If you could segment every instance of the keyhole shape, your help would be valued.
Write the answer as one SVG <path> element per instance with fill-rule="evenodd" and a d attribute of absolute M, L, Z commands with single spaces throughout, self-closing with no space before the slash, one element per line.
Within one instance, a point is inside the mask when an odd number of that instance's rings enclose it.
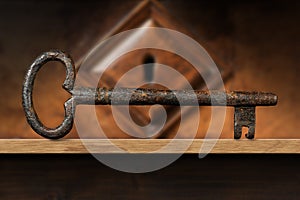
<path fill-rule="evenodd" d="M 144 77 L 145 81 L 150 82 L 152 82 L 154 78 L 154 73 L 155 59 L 152 54 L 147 54 L 144 58 L 143 62 L 144 66 Z"/>

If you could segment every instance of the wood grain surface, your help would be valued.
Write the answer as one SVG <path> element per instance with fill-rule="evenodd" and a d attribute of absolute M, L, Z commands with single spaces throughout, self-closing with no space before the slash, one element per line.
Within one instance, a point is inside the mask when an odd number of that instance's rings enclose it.
<path fill-rule="evenodd" d="M 225 139 L 219 140 L 209 140 L 197 139 L 193 140 L 187 139 L 176 140 L 164 139 L 113 139 L 109 140 L 99 139 L 83 139 L 85 140 L 75 139 L 49 140 L 44 139 L 0 139 L 0 153 L 13 154 L 51 154 L 55 153 L 60 154 L 72 154 L 101 153 L 150 153 L 191 153 L 198 154 L 203 144 L 216 144 L 212 149 L 208 149 L 203 146 L 202 153 L 223 154 L 237 154 L 241 153 L 254 154 L 259 153 L 266 154 L 266 153 L 275 154 L 300 153 L 300 139 L 283 139 L 279 140 L 273 139 L 247 140 L 246 139 L 238 140 Z M 168 144 L 168 148 L 164 148 L 167 146 Z"/>

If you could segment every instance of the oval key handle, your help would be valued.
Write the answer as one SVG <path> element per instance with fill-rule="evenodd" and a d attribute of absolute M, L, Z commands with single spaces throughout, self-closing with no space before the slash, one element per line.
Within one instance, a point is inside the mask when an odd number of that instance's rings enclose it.
<path fill-rule="evenodd" d="M 50 61 L 59 61 L 65 66 L 66 70 L 66 78 L 62 86 L 64 89 L 70 93 L 73 89 L 75 80 L 75 69 L 73 61 L 71 57 L 64 53 L 55 49 L 54 51 L 45 52 L 36 58 L 36 59 L 30 67 L 25 77 L 25 80 L 23 85 L 22 98 L 23 107 L 25 112 L 26 118 L 32 129 L 40 135 L 46 138 L 52 139 L 56 139 L 61 138 L 68 134 L 72 128 L 73 124 L 73 116 L 75 107 L 74 102 L 72 97 L 64 103 L 65 115 L 63 122 L 55 128 L 49 128 L 43 125 L 38 116 L 34 108 L 33 103 L 32 96 L 34 81 L 37 73 L 43 65 Z"/>

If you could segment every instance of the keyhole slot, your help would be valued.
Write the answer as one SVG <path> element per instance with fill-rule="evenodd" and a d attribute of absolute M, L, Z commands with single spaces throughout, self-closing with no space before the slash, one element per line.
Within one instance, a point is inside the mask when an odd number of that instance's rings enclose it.
<path fill-rule="evenodd" d="M 143 61 L 144 69 L 144 80 L 146 80 L 148 82 L 152 82 L 154 78 L 154 71 L 155 63 L 155 59 L 152 54 L 148 54 L 146 55 L 145 56 Z"/>

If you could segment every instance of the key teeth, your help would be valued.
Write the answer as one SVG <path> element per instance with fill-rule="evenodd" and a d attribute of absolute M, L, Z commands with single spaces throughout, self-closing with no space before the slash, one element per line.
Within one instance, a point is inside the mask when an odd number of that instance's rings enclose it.
<path fill-rule="evenodd" d="M 250 134 L 248 133 L 244 135 L 246 136 L 245 137 L 248 139 L 254 139 L 254 134 Z"/>
<path fill-rule="evenodd" d="M 234 131 L 234 139 L 240 139 L 242 134 L 242 127 L 237 125 L 235 122 Z"/>
<path fill-rule="evenodd" d="M 242 134 L 242 127 L 248 127 L 248 133 L 244 136 L 248 139 L 253 139 L 255 134 L 255 107 L 251 106 L 247 107 L 245 106 L 241 106 L 243 107 L 235 107 L 234 116 L 234 139 L 240 139 Z"/>
<path fill-rule="evenodd" d="M 253 125 L 249 125 L 248 128 L 248 133 L 246 134 L 245 135 L 246 138 L 249 139 L 254 139 L 255 133 L 255 126 Z"/>

